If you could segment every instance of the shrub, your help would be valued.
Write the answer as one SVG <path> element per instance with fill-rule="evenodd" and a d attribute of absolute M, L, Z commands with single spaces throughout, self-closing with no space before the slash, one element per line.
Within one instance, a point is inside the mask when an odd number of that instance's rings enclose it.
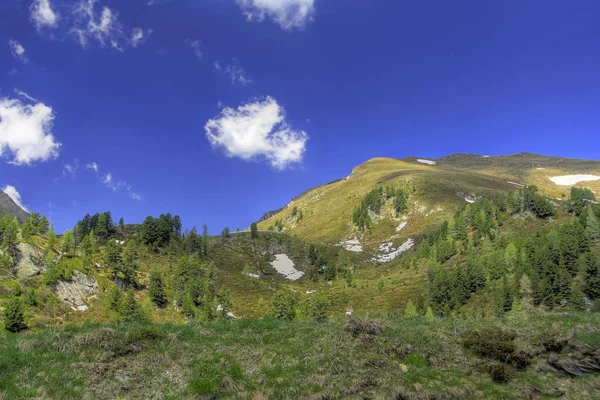
<path fill-rule="evenodd" d="M 360 318 L 352 318 L 345 323 L 344 329 L 355 336 L 361 334 L 375 335 L 379 335 L 383 332 L 383 328 L 381 324 L 377 321 Z"/>
<path fill-rule="evenodd" d="M 308 317 L 317 322 L 323 322 L 327 320 L 327 311 L 329 306 L 329 302 L 327 298 L 323 296 L 310 296 L 306 301 L 304 305 L 304 314 Z"/>
<path fill-rule="evenodd" d="M 295 296 L 290 292 L 279 290 L 275 295 L 273 299 L 273 316 L 278 319 L 283 320 L 290 321 L 296 318 L 296 310 L 295 308 L 297 303 Z"/>
<path fill-rule="evenodd" d="M 25 323 L 25 319 L 23 307 L 23 304 L 20 298 L 15 297 L 10 300 L 6 307 L 4 311 L 4 325 L 7 330 L 14 333 L 22 331 L 28 328 Z"/>

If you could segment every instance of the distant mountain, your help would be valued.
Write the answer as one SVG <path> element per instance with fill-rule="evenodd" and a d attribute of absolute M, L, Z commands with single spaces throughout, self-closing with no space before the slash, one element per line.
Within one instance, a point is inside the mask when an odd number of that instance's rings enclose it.
<path fill-rule="evenodd" d="M 23 223 L 27 218 L 29 214 L 13 201 L 12 198 L 5 193 L 0 190 L 0 218 L 7 214 L 17 217 L 20 223 Z"/>

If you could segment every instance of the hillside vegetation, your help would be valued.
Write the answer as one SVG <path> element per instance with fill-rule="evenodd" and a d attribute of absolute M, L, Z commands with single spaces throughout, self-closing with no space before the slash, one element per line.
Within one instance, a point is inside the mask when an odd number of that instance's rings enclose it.
<path fill-rule="evenodd" d="M 50 230 L 46 218 L 34 212 L 23 222 L 8 214 L 0 219 L 0 309 L 2 313 L 0 360 L 0 394 L 10 398 L 97 398 L 170 396 L 196 398 L 530 398 L 581 393 L 592 399 L 600 386 L 600 334 L 596 326 L 600 308 L 600 208 L 594 192 L 599 182 L 591 181 L 560 188 L 542 174 L 598 174 L 598 162 L 558 159 L 524 154 L 502 158 L 456 155 L 437 160 L 410 159 L 374 159 L 357 167 L 348 178 L 310 190 L 273 215 L 240 233 L 224 228 L 220 236 L 208 236 L 208 228 L 184 230 L 181 217 L 167 213 L 133 224 L 113 220 L 110 211 L 86 215 L 60 237 Z"/>

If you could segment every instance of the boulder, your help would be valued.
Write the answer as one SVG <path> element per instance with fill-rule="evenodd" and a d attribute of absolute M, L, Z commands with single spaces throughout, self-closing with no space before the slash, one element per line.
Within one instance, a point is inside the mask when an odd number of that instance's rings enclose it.
<path fill-rule="evenodd" d="M 89 297 L 95 294 L 99 291 L 99 285 L 95 279 L 84 274 L 77 270 L 73 270 L 72 281 L 60 281 L 53 286 L 53 290 L 61 300 L 75 310 L 84 311 L 87 309 L 86 302 Z"/>
<path fill-rule="evenodd" d="M 23 279 L 36 275 L 45 270 L 45 266 L 43 262 L 42 253 L 34 247 L 26 243 L 19 243 L 17 246 L 17 252 L 16 257 L 17 261 L 16 266 L 16 274 L 18 278 Z"/>

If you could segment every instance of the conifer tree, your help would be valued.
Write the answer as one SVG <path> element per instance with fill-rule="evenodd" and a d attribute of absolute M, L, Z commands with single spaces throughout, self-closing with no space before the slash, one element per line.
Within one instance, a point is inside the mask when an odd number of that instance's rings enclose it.
<path fill-rule="evenodd" d="M 19 297 L 13 297 L 8 303 L 4 311 L 4 323 L 5 329 L 9 331 L 14 333 L 22 331 L 28 328 L 25 322 L 24 307 L 22 302 Z"/>
<path fill-rule="evenodd" d="M 590 241 L 595 242 L 600 239 L 600 224 L 597 216 L 592 207 L 588 205 L 586 213 L 587 215 L 586 222 L 586 226 L 585 230 L 586 234 Z"/>
<path fill-rule="evenodd" d="M 404 315 L 405 318 L 413 318 L 419 316 L 419 315 L 416 308 L 411 299 L 409 299 L 405 308 Z"/>
<path fill-rule="evenodd" d="M 258 230 L 257 225 L 254 221 L 251 225 L 251 238 L 255 239 L 258 238 Z"/>
<path fill-rule="evenodd" d="M 149 295 L 152 302 L 157 306 L 163 308 L 167 303 L 167 298 L 166 294 L 165 285 L 162 275 L 159 271 L 155 269 L 151 272 L 150 276 L 149 289 Z"/>

